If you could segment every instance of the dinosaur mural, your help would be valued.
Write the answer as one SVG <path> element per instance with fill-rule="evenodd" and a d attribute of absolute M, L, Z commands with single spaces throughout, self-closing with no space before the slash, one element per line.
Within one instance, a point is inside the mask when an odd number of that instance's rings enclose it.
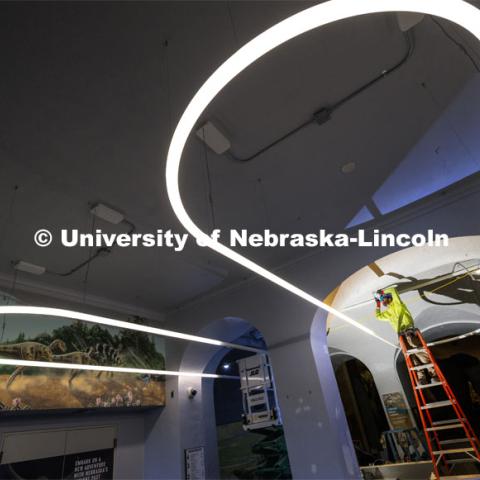
<path fill-rule="evenodd" d="M 0 355 L 16 359 L 43 361 L 52 361 L 54 356 L 54 351 L 66 352 L 66 343 L 59 339 L 55 339 L 48 346 L 38 342 L 30 341 L 12 344 L 0 345 Z M 26 367 L 24 366 L 18 366 L 8 379 L 6 386 L 8 389 L 15 379 Z"/>
<path fill-rule="evenodd" d="M 6 315 L 4 336 L 0 345 L 0 358 L 41 361 L 67 364 L 145 368 L 161 370 L 165 369 L 164 345 L 162 340 L 141 332 L 121 330 L 69 319 L 54 319 L 41 323 L 44 330 L 39 333 L 38 318 L 10 318 Z M 82 370 L 77 368 L 66 369 L 0 365 L 0 412 L 9 410 L 22 411 L 53 409 L 97 408 L 163 406 L 165 399 L 164 380 L 160 378 L 144 377 L 131 373 Z"/>
<path fill-rule="evenodd" d="M 54 355 L 53 354 L 52 361 L 60 363 L 68 363 L 86 365 L 97 365 L 97 362 L 92 358 L 90 350 L 87 352 L 77 351 L 66 353 Z M 73 387 L 72 386 L 73 379 L 79 375 L 83 370 L 73 369 L 70 372 L 70 376 L 68 380 L 69 388 Z"/>

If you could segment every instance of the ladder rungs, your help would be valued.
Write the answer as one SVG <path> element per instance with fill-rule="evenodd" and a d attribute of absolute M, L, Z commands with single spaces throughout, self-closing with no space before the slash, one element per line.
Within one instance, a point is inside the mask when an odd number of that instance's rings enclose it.
<path fill-rule="evenodd" d="M 466 437 L 462 438 L 452 439 L 441 440 L 438 442 L 442 445 L 445 445 L 458 443 L 465 442 L 470 442 L 470 440 Z"/>
<path fill-rule="evenodd" d="M 435 383 L 431 383 L 423 385 L 418 385 L 415 387 L 418 391 L 418 389 L 422 389 L 434 387 L 443 385 L 443 382 L 433 382 Z"/>
<path fill-rule="evenodd" d="M 462 428 L 464 427 L 462 422 L 466 420 L 463 418 L 459 418 L 459 419 L 439 421 L 435 422 L 432 423 L 432 427 L 427 428 L 426 431 L 432 432 L 433 431 L 438 431 L 451 429 Z"/>
<path fill-rule="evenodd" d="M 460 423 L 456 424 L 449 425 L 427 428 L 426 430 L 430 432 L 433 431 L 438 431 L 450 429 L 461 428 L 464 426 Z"/>
<path fill-rule="evenodd" d="M 425 427 L 425 434 L 429 439 L 429 432 L 435 432 L 443 430 L 456 429 L 463 429 L 464 431 L 456 435 L 463 435 L 459 438 L 449 438 L 441 440 L 435 435 L 439 450 L 432 451 L 429 442 L 430 455 L 438 457 L 436 463 L 438 463 L 443 457 L 445 464 L 451 464 L 473 462 L 477 461 L 480 462 L 480 458 L 476 458 L 477 453 L 476 449 L 478 445 L 476 438 L 471 439 L 468 421 L 464 418 L 453 418 L 448 420 L 432 421 L 428 410 L 438 408 L 452 406 L 456 414 L 458 413 L 455 407 L 458 403 L 455 397 L 450 395 L 447 381 L 439 374 L 442 380 L 437 377 L 436 373 L 438 370 L 434 357 L 429 350 L 424 341 L 420 331 L 416 331 L 422 344 L 409 349 L 407 345 L 401 341 L 402 349 L 410 372 L 413 371 L 420 372 L 418 376 L 410 373 L 413 390 L 419 390 L 442 386 L 447 394 L 447 400 L 436 401 L 425 403 L 424 395 L 420 393 L 422 402 L 417 395 L 416 399 L 417 404 L 421 411 L 427 410 L 427 414 L 428 418 L 431 423 L 430 427 Z M 424 383 L 426 379 L 421 377 L 425 377 L 424 370 L 429 370 L 435 380 L 433 383 Z M 413 366 L 410 356 L 422 353 L 423 355 L 413 359 Z M 429 362 L 427 363 L 418 365 L 420 360 Z M 448 458 L 451 454 L 454 458 Z M 471 442 L 475 440 L 475 444 Z"/>
<path fill-rule="evenodd" d="M 426 352 L 426 349 L 424 348 L 414 348 L 416 349 L 411 349 L 406 352 L 408 355 L 415 354 L 421 352 Z"/>
<path fill-rule="evenodd" d="M 416 371 L 420 370 L 427 369 L 434 366 L 433 363 L 426 363 L 428 364 L 418 365 L 420 366 L 411 367 L 410 370 L 416 370 Z"/>
<path fill-rule="evenodd" d="M 472 452 L 475 450 L 472 448 L 459 448 L 457 449 L 449 449 L 445 450 L 435 451 L 431 452 L 435 455 L 452 454 L 463 453 Z"/>
<path fill-rule="evenodd" d="M 468 457 L 470 458 L 449 459 L 448 458 L 448 463 L 450 464 L 454 464 L 469 463 L 478 462 L 478 460 L 477 459 L 473 457 Z"/>
<path fill-rule="evenodd" d="M 459 421 L 461 422 L 465 421 L 465 418 L 454 418 L 456 419 L 445 420 L 441 420 L 432 422 L 432 425 L 435 426 L 446 425 L 456 423 Z"/>
<path fill-rule="evenodd" d="M 421 406 L 421 409 L 424 410 L 434 408 L 438 408 L 452 405 L 452 402 L 449 400 L 443 400 L 445 401 L 440 401 L 429 403 L 423 406 Z"/>

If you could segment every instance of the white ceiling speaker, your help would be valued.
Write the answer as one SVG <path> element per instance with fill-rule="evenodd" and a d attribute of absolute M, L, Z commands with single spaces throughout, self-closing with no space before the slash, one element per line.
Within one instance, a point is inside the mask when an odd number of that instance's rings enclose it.
<path fill-rule="evenodd" d="M 220 155 L 224 153 L 230 149 L 231 145 L 230 141 L 226 137 L 212 122 L 209 121 L 206 123 L 196 131 L 196 135 L 212 150 L 217 154 Z"/>
<path fill-rule="evenodd" d="M 126 218 L 123 214 L 105 205 L 100 203 L 98 203 L 91 208 L 90 212 L 95 216 L 103 220 L 116 225 L 122 222 Z"/>
<path fill-rule="evenodd" d="M 45 273 L 46 269 L 45 267 L 37 265 L 21 260 L 13 264 L 15 270 L 24 272 L 29 273 L 35 275 L 41 275 Z"/>

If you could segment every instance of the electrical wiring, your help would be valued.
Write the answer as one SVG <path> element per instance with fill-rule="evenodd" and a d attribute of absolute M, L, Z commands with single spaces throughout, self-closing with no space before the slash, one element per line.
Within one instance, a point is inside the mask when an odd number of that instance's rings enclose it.
<path fill-rule="evenodd" d="M 436 18 L 430 17 L 431 19 L 438 27 L 447 38 L 459 48 L 462 52 L 470 61 L 474 67 L 477 72 L 480 72 L 480 68 L 473 57 L 468 51 L 465 46 L 454 38 Z"/>
<path fill-rule="evenodd" d="M 321 108 L 312 114 L 310 119 L 296 127 L 248 157 L 243 158 L 235 156 L 230 150 L 225 154 L 232 159 L 239 162 L 249 162 L 253 160 L 297 133 L 306 127 L 313 124 L 321 125 L 330 120 L 333 113 L 342 106 L 356 97 L 403 66 L 412 55 L 414 50 L 414 44 L 413 32 L 408 32 L 403 35 L 405 40 L 406 48 L 406 52 L 396 64 L 389 68 L 384 70 L 369 81 L 356 89 L 346 96 L 332 104 Z"/>
<path fill-rule="evenodd" d="M 101 247 L 96 250 L 94 254 L 89 256 L 89 258 L 65 272 L 59 272 L 48 269 L 46 269 L 46 273 L 53 275 L 62 277 L 66 277 L 70 276 L 85 267 L 88 267 L 91 263 L 91 262 L 100 257 L 104 257 L 112 253 L 113 247 L 109 248 L 105 247 Z M 121 222 L 129 226 L 129 230 L 126 235 L 132 235 L 136 231 L 136 227 L 133 223 L 126 219 Z"/>
<path fill-rule="evenodd" d="M 220 66 L 203 84 L 188 104 L 176 127 L 168 150 L 165 175 L 168 196 L 172 207 L 179 221 L 192 236 L 206 246 L 282 288 L 342 320 L 393 348 L 396 346 L 358 322 L 253 261 L 214 239 L 196 225 L 185 209 L 179 187 L 179 172 L 185 146 L 193 130 L 207 107 L 219 93 L 241 72 L 271 50 L 304 33 L 325 25 L 344 19 L 367 14 L 387 12 L 412 12 L 438 16 L 459 24 L 480 40 L 480 11 L 473 6 L 461 0 L 331 0 L 306 9 L 280 22 L 259 35 L 246 44 Z"/>

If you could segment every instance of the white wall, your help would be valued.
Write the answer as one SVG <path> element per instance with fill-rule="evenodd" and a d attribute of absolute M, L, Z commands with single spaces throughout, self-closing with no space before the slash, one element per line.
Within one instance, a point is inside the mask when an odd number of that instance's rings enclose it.
<path fill-rule="evenodd" d="M 324 322 L 326 316 L 314 307 L 262 279 L 257 279 L 239 287 L 202 300 L 168 316 L 167 326 L 187 332 L 197 333 L 214 320 L 231 316 L 246 319 L 263 333 L 269 347 L 275 372 L 292 470 L 296 478 L 343 478 L 349 478 L 349 456 L 352 451 L 347 432 L 342 432 L 342 425 L 346 424 L 336 385 L 330 381 L 334 372 L 328 362 L 318 363 L 318 352 L 327 347 L 315 335 L 314 352 L 311 341 L 311 328 L 316 315 L 316 322 Z M 474 181 L 471 186 L 464 186 L 461 191 L 454 189 L 442 196 L 421 204 L 414 215 L 400 211 L 390 217 L 388 225 L 379 226 L 383 232 L 414 233 L 423 232 L 430 228 L 453 237 L 478 234 L 478 227 L 465 212 L 479 210 L 480 194 Z M 290 281 L 322 299 L 345 279 L 364 266 L 396 250 L 388 248 L 351 248 L 343 250 L 322 250 L 278 272 Z M 358 349 L 358 357 L 373 370 L 382 391 L 398 390 L 399 384 L 393 374 L 395 350 L 370 338 L 359 331 L 351 329 L 347 337 L 350 346 Z M 396 338 L 388 325 L 381 325 L 384 334 L 391 339 Z M 326 466 L 336 462 L 339 469 L 335 472 L 329 471 Z M 434 250 L 433 256 L 444 256 L 446 251 Z M 176 351 L 177 364 L 169 364 L 169 369 L 181 364 Z M 344 452 L 341 459 L 331 452 Z M 307 409 L 303 410 L 304 400 L 308 398 Z M 205 417 L 205 424 L 214 420 Z M 157 428 L 163 428 L 161 420 Z M 147 455 L 147 463 L 152 459 Z"/>
<path fill-rule="evenodd" d="M 263 333 L 268 344 L 275 372 L 291 463 L 295 478 L 358 478 L 358 471 L 353 463 L 353 452 L 326 345 L 322 339 L 326 315 L 315 307 L 263 280 L 257 280 L 205 299 L 169 315 L 166 327 L 186 332 L 215 335 L 215 331 L 205 328 L 225 318 L 242 318 L 255 326 Z M 116 478 L 183 478 L 183 449 L 205 442 L 210 445 L 206 456 L 215 455 L 213 432 L 214 419 L 211 397 L 204 384 L 199 385 L 199 394 L 193 405 L 185 397 L 186 382 L 171 377 L 167 382 L 167 406 L 162 410 L 136 415 L 93 415 L 35 419 L 19 418 L 3 421 L 0 433 L 10 430 L 114 423 L 119 425 L 119 446 L 116 459 Z M 324 250 L 284 269 L 280 274 L 320 298 L 325 298 L 333 288 L 365 265 L 392 252 L 392 249 L 368 249 Z M 465 212 L 478 210 L 480 194 L 474 190 L 440 198 L 441 205 L 426 205 L 419 216 L 407 218 L 397 215 L 395 229 L 384 226 L 383 231 L 401 231 L 415 233 L 433 226 L 438 232 L 447 232 L 453 236 L 477 234 L 479 229 Z M 344 349 L 357 348 L 358 357 L 373 370 L 381 391 L 394 391 L 399 385 L 392 381 L 393 351 L 379 343 L 371 343 L 369 338 L 354 330 L 349 330 L 348 343 L 338 346 Z M 216 352 L 212 347 L 202 353 L 202 361 L 196 364 L 195 356 L 185 355 L 187 344 L 167 342 L 168 369 L 197 369 L 201 371 Z M 210 478 L 215 478 L 215 458 L 207 463 L 214 466 L 208 471 Z M 387 325 L 380 324 L 384 334 L 394 336 Z M 436 254 L 446 259 L 446 250 Z"/>

